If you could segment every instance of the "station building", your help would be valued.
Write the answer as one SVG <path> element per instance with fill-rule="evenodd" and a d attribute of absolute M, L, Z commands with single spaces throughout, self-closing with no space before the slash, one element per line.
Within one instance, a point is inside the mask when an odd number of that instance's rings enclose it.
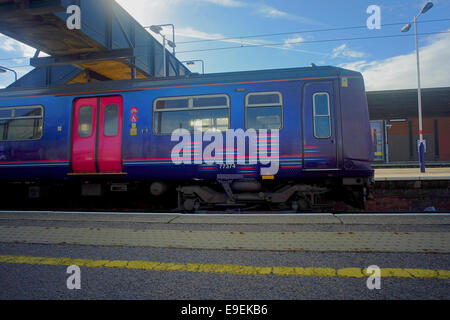
<path fill-rule="evenodd" d="M 367 92 L 367 96 L 371 123 L 372 137 L 374 144 L 374 164 L 382 166 L 399 165 L 417 165 L 418 160 L 417 143 L 419 139 L 418 118 L 418 106 L 417 89 L 406 89 L 404 90 L 372 91 Z M 450 86 L 441 88 L 428 88 L 422 89 L 422 106 L 424 139 L 426 140 L 426 149 L 425 160 L 427 165 L 450 165 Z"/>

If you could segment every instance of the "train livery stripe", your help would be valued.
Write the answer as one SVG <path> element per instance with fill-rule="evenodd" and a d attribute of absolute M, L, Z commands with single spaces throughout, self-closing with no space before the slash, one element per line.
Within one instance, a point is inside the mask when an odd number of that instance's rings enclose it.
<path fill-rule="evenodd" d="M 166 262 L 135 260 L 101 260 L 58 257 L 42 257 L 7 255 L 0 255 L 0 263 L 13 264 L 18 264 L 64 266 L 76 265 L 80 267 L 97 268 L 117 268 L 121 269 L 172 272 L 208 273 L 215 274 L 248 275 L 254 275 L 263 276 L 267 275 L 278 276 L 312 277 L 364 278 L 372 275 L 366 268 L 356 267 L 337 268 L 323 267 L 306 267 L 284 266 L 257 266 L 230 264 L 176 263 L 178 262 Z M 416 279 L 450 279 L 450 270 L 432 269 L 404 268 L 381 268 L 381 277 Z"/>
<path fill-rule="evenodd" d="M 66 160 L 28 160 L 26 161 L 0 161 L 0 166 L 49 166 L 68 165 L 70 161 Z M 147 158 L 141 159 L 124 159 L 124 165 L 130 166 L 133 165 L 170 165 L 174 164 L 170 158 Z M 278 156 L 282 159 L 279 160 L 280 165 L 294 165 L 301 164 L 302 159 L 300 155 L 282 155 Z M 309 155 L 307 160 L 311 160 L 309 158 L 317 158 L 323 155 Z M 257 169 L 255 168 L 237 168 L 240 169 Z M 189 158 L 186 160 L 190 160 L 193 158 Z"/>
<path fill-rule="evenodd" d="M 34 160 L 32 161 L 0 161 L 0 167 L 36 167 L 55 166 L 65 166 L 69 165 L 69 161 L 67 160 Z"/>
<path fill-rule="evenodd" d="M 162 161 L 160 160 L 172 161 L 172 158 L 169 158 L 166 157 L 162 158 L 134 158 L 124 159 L 125 162 L 130 161 L 136 162 L 139 161 Z M 301 160 L 302 158 L 302 154 L 299 154 L 295 155 L 279 155 L 279 158 L 293 158 L 291 159 L 287 159 L 285 160 Z M 192 159 L 192 157 L 187 157 L 188 160 Z M 177 159 L 179 159 L 181 160 L 185 158 L 181 157 Z M 250 158 L 250 156 L 246 156 L 244 157 L 246 158 Z M 284 161 L 285 159 L 279 159 L 281 160 L 279 161 Z M 245 156 L 243 156 L 237 156 L 241 158 Z"/>

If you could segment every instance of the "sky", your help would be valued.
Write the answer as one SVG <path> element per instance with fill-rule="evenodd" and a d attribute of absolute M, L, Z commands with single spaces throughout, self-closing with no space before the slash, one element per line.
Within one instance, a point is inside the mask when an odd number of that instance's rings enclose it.
<path fill-rule="evenodd" d="M 415 41 L 413 26 L 408 33 L 401 33 L 401 28 L 418 14 L 427 1 L 421 0 L 276 0 L 115 0 L 144 26 L 170 23 L 175 25 L 176 56 L 180 61 L 199 59 L 204 61 L 206 73 L 301 67 L 307 67 L 313 64 L 338 66 L 362 72 L 368 91 L 417 88 Z M 433 0 L 434 7 L 418 18 L 421 78 L 422 87 L 450 87 L 450 0 Z M 0 34 L 0 65 L 16 69 L 20 76 L 30 71 L 27 59 L 10 59 L 16 57 L 33 56 L 34 49 Z M 367 28 L 367 20 L 372 14 L 366 11 L 371 4 L 380 7 L 381 29 L 371 29 Z M 0 87 L 5 87 L 15 79 L 12 73 L 2 73 L 0 77 Z M 189 67 L 192 72 L 201 72 L 201 62 Z M 164 28 L 164 33 L 171 40 L 172 28 Z M 156 39 L 161 40 L 161 36 L 153 34 Z"/>

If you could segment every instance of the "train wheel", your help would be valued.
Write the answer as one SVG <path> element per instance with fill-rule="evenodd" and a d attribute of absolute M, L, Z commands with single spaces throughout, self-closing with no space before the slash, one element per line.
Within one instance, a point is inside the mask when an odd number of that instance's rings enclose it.
<path fill-rule="evenodd" d="M 183 205 L 183 209 L 188 212 L 193 212 L 199 209 L 200 207 L 200 203 L 198 199 L 192 198 L 188 198 L 184 200 Z"/>
<path fill-rule="evenodd" d="M 358 209 L 366 210 L 367 193 L 366 189 L 367 188 L 363 187 L 359 190 L 354 190 L 353 193 L 353 202 Z"/>

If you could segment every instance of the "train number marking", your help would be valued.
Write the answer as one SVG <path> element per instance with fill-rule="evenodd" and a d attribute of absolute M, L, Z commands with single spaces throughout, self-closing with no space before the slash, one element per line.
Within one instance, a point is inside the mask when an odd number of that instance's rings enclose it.
<path fill-rule="evenodd" d="M 221 169 L 234 169 L 236 168 L 236 164 L 220 164 L 219 167 Z"/>

